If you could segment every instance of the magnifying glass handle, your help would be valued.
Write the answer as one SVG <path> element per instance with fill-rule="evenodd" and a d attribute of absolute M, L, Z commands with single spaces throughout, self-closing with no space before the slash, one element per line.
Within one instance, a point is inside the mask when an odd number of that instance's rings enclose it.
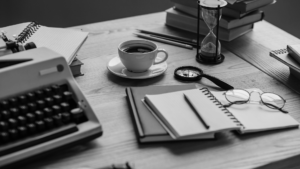
<path fill-rule="evenodd" d="M 234 87 L 228 84 L 217 78 L 206 74 L 202 74 L 202 77 L 204 77 L 208 79 L 218 86 L 225 90 L 235 89 L 234 88 Z"/>

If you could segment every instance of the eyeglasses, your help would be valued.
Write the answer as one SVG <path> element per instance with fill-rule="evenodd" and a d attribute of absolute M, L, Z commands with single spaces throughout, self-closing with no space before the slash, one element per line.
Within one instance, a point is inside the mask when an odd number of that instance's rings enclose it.
<path fill-rule="evenodd" d="M 285 107 L 284 106 L 286 102 L 282 97 L 278 95 L 273 93 L 265 92 L 261 93 L 257 91 L 253 91 L 249 93 L 248 91 L 241 89 L 231 89 L 233 90 L 229 90 L 224 93 L 225 97 L 229 102 L 228 104 L 222 106 L 227 107 L 228 107 L 234 104 L 244 104 L 248 102 L 249 102 L 251 94 L 254 93 L 258 93 L 260 97 L 260 102 L 264 104 L 266 106 L 272 109 L 277 109 L 285 113 L 287 113 L 289 112 L 281 108 Z"/>

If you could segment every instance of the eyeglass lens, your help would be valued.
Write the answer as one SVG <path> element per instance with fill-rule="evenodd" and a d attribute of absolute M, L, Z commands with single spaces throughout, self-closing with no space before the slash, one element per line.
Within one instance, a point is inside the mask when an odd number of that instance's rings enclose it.
<path fill-rule="evenodd" d="M 225 96 L 228 101 L 235 104 L 241 104 L 246 102 L 250 99 L 250 95 L 247 91 L 240 89 L 233 89 L 235 90 L 230 90 L 225 93 Z M 267 107 L 272 108 L 278 108 L 280 109 L 284 107 L 285 102 L 283 98 L 276 94 L 272 93 L 264 93 L 260 95 L 261 99 L 261 100 Z"/>
<path fill-rule="evenodd" d="M 261 99 L 264 104 L 265 102 L 265 105 L 271 108 L 274 108 L 274 106 L 278 108 L 283 108 L 283 107 L 285 103 L 285 101 L 278 95 L 271 93 L 264 93 L 261 95 Z"/>
<path fill-rule="evenodd" d="M 225 95 L 228 101 L 232 103 L 243 103 L 248 101 L 250 97 L 250 95 L 247 91 L 238 89 L 233 89 L 235 90 L 230 90 L 225 93 Z"/>

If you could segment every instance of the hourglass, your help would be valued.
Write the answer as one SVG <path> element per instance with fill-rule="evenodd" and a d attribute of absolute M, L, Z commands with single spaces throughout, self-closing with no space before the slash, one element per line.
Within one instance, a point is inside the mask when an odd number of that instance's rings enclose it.
<path fill-rule="evenodd" d="M 199 0 L 198 3 L 198 13 L 197 34 L 197 51 L 196 60 L 201 63 L 216 64 L 220 63 L 224 61 L 224 55 L 221 54 L 221 44 L 219 40 L 219 21 L 221 18 L 222 7 L 226 6 L 227 2 L 224 0 Z M 201 14 L 202 18 L 208 27 L 209 28 L 209 32 L 205 37 L 201 43 L 201 48 L 199 54 L 199 30 L 200 10 L 200 5 L 201 7 Z M 215 27 L 216 29 L 216 34 L 215 36 L 214 29 Z"/>

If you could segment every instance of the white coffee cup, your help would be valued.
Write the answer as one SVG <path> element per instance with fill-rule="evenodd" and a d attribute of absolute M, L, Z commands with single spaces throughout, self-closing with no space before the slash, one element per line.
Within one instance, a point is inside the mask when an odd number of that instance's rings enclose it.
<path fill-rule="evenodd" d="M 159 49 L 156 44 L 150 41 L 144 40 L 130 40 L 122 43 L 118 46 L 118 53 L 121 61 L 128 71 L 138 73 L 147 71 L 152 65 L 159 64 L 167 60 L 168 56 L 168 53 L 163 49 Z M 165 57 L 161 60 L 159 61 L 155 61 L 156 58 L 159 52 L 161 52 L 165 53 Z"/>

